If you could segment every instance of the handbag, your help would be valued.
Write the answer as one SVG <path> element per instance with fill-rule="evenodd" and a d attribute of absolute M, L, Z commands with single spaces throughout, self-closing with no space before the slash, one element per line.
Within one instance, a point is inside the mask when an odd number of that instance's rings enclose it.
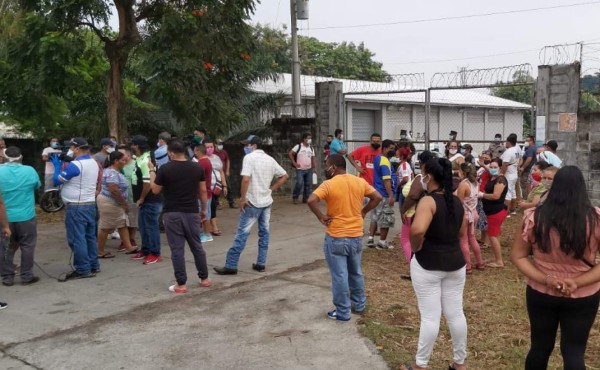
<path fill-rule="evenodd" d="M 212 191 L 213 195 L 218 196 L 221 194 L 224 188 L 222 181 L 217 179 L 215 171 L 213 169 L 213 175 L 215 179 L 215 184 L 212 189 Z"/>

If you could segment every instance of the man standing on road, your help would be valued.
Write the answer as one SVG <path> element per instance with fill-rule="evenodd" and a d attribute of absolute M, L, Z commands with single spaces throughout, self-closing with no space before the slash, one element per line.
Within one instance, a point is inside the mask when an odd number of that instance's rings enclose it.
<path fill-rule="evenodd" d="M 135 260 L 143 260 L 143 264 L 148 265 L 161 261 L 160 230 L 159 221 L 162 208 L 162 199 L 160 195 L 153 194 L 150 187 L 150 175 L 148 163 L 151 157 L 147 138 L 142 135 L 136 135 L 132 138 L 131 147 L 133 152 L 136 156 L 136 175 L 137 180 L 133 190 L 134 197 L 139 208 L 138 223 L 142 241 L 141 251 L 131 257 Z"/>
<path fill-rule="evenodd" d="M 517 202 L 516 183 L 518 179 L 518 165 L 521 155 L 521 149 L 516 145 L 517 139 L 517 134 L 512 133 L 507 137 L 506 146 L 506 150 L 501 157 L 502 162 L 501 173 L 506 179 L 508 183 L 508 191 L 505 198 L 506 204 L 509 213 L 514 214 Z"/>
<path fill-rule="evenodd" d="M 154 153 L 154 157 L 156 162 L 156 167 L 159 168 L 163 165 L 169 162 L 168 148 L 167 145 L 171 139 L 171 135 L 167 132 L 161 132 L 158 136 L 157 148 Z"/>
<path fill-rule="evenodd" d="M 11 146 L 4 151 L 4 157 L 8 160 L 6 164 L 0 166 L 0 191 L 5 201 L 8 220 L 12 236 L 8 246 L 1 242 L 0 255 L 5 257 L 0 259 L 0 273 L 2 277 L 2 285 L 9 286 L 14 285 L 15 269 L 13 262 L 17 248 L 21 249 L 21 281 L 23 285 L 29 285 L 37 282 L 40 278 L 33 274 L 34 260 L 34 254 L 37 238 L 37 227 L 35 209 L 35 192 L 41 185 L 37 172 L 30 166 L 23 165 L 21 151 L 18 147 Z"/>
<path fill-rule="evenodd" d="M 221 160 L 223 164 L 223 170 L 225 174 L 227 184 L 230 184 L 230 159 L 228 153 L 224 148 L 222 139 L 216 139 L 216 147 L 214 152 Z M 229 188 L 226 196 L 230 208 L 235 208 L 235 205 L 233 197 L 233 192 Z"/>
<path fill-rule="evenodd" d="M 372 248 L 375 247 L 374 236 L 378 226 L 380 230 L 380 239 L 377 244 L 377 249 L 389 249 L 387 241 L 387 235 L 390 228 L 394 226 L 395 222 L 395 218 L 393 206 L 394 204 L 394 191 L 397 185 L 397 178 L 396 174 L 393 170 L 389 159 L 395 154 L 396 146 L 392 140 L 383 140 L 383 146 L 382 153 L 375 158 L 374 163 L 374 173 L 373 186 L 383 198 L 372 213 L 367 246 Z"/>
<path fill-rule="evenodd" d="M 186 284 L 187 278 L 185 263 L 185 242 L 187 242 L 193 255 L 195 264 L 200 280 L 200 287 L 211 287 L 211 282 L 208 278 L 208 271 L 205 252 L 200 241 L 201 217 L 207 217 L 204 210 L 207 204 L 206 184 L 203 170 L 195 163 L 186 159 L 185 154 L 186 148 L 184 143 L 179 140 L 173 140 L 168 145 L 168 151 L 171 161 L 160 167 L 157 172 L 152 162 L 148 163 L 150 174 L 152 192 L 156 194 L 164 193 L 164 221 L 166 234 L 171 252 L 171 257 L 176 280 L 176 284 L 169 287 L 169 291 L 176 293 L 186 293 L 188 289 Z M 198 199 L 201 203 L 202 211 L 198 213 Z"/>
<path fill-rule="evenodd" d="M 4 243 L 4 240 L 8 240 L 11 235 L 9 224 L 6 212 L 6 208 L 3 199 L 0 193 L 0 243 Z M 7 307 L 7 303 L 0 302 L 0 310 L 1 310 Z"/>
<path fill-rule="evenodd" d="M 488 149 L 492 154 L 492 159 L 495 158 L 500 158 L 504 152 L 505 152 L 506 148 L 502 143 L 502 135 L 499 133 L 497 133 L 494 138 L 494 141 L 490 144 Z"/>
<path fill-rule="evenodd" d="M 344 155 L 344 157 L 347 153 L 347 148 L 343 141 L 343 131 L 340 129 L 336 129 L 334 132 L 334 138 L 331 142 L 330 147 L 330 155 L 337 154 Z"/>
<path fill-rule="evenodd" d="M 94 158 L 103 169 L 106 161 L 106 160 L 110 154 L 111 153 L 115 151 L 115 145 L 111 139 L 109 138 L 103 138 L 100 142 L 100 149 L 94 156 Z"/>
<path fill-rule="evenodd" d="M 364 279 L 361 268 L 363 228 L 363 221 L 366 214 L 382 201 L 382 196 L 363 179 L 346 173 L 346 162 L 343 156 L 334 154 L 329 157 L 325 165 L 325 175 L 327 179 L 313 192 L 308 201 L 308 206 L 321 223 L 327 227 L 324 242 L 324 254 L 331 273 L 333 302 L 335 309 L 327 313 L 329 318 L 341 321 L 349 321 L 351 310 L 360 314 L 365 310 L 366 299 L 364 288 Z M 326 215 L 322 213 L 319 206 L 321 200 L 327 203 Z M 363 201 L 365 197 L 370 200 L 363 208 Z"/>
<path fill-rule="evenodd" d="M 535 143 L 535 137 L 529 134 L 526 138 L 525 144 L 524 153 L 521 160 L 519 168 L 519 175 L 522 194 L 523 199 L 528 199 L 529 188 L 531 183 L 530 174 L 532 168 L 537 162 L 536 154 L 537 150 Z"/>
<path fill-rule="evenodd" d="M 252 265 L 252 269 L 261 272 L 265 271 L 270 232 L 270 219 L 272 203 L 272 192 L 280 188 L 289 177 L 284 169 L 270 156 L 261 149 L 262 141 L 258 136 L 252 135 L 242 142 L 246 154 L 243 160 L 242 171 L 241 197 L 239 203 L 241 213 L 238 227 L 232 247 L 228 250 L 225 267 L 215 267 L 214 270 L 221 275 L 232 275 L 237 274 L 239 258 L 244 248 L 252 226 L 258 221 L 259 227 L 259 234 L 257 263 Z M 273 178 L 277 179 L 272 185 Z"/>
<path fill-rule="evenodd" d="M 42 158 L 45 163 L 45 167 L 44 190 L 46 190 L 54 188 L 54 183 L 53 178 L 55 170 L 53 164 L 50 159 L 50 156 L 54 154 L 61 154 L 59 139 L 55 137 L 50 139 L 50 146 L 45 148 L 42 153 Z"/>
<path fill-rule="evenodd" d="M 201 242 L 205 243 L 213 241 L 212 232 L 211 222 L 210 224 L 211 214 L 212 190 L 211 186 L 212 182 L 213 170 L 212 165 L 208 157 L 205 143 L 194 146 L 194 151 L 197 162 L 201 169 L 203 169 L 207 196 L 206 208 L 202 209 L 205 215 L 202 219 L 203 231 L 200 237 Z"/>
<path fill-rule="evenodd" d="M 60 173 L 60 159 L 52 157 L 56 170 L 53 183 L 57 186 L 62 183 L 61 197 L 66 207 L 65 225 L 68 244 L 73 253 L 73 264 L 74 270 L 66 274 L 65 280 L 87 278 L 93 277 L 96 273 L 100 272 L 100 266 L 98 258 L 96 216 L 97 212 L 96 201 L 96 196 L 99 185 L 98 175 L 100 170 L 96 161 L 91 156 L 88 142 L 83 138 L 78 137 L 71 140 L 68 156 L 74 159 Z"/>
<path fill-rule="evenodd" d="M 381 154 L 381 135 L 377 133 L 373 133 L 370 138 L 370 144 L 362 146 L 354 150 L 348 157 L 350 162 L 356 169 L 361 178 L 365 179 L 369 185 L 373 185 L 373 174 L 375 157 Z"/>
<path fill-rule="evenodd" d="M 312 186 L 312 174 L 316 171 L 315 154 L 311 146 L 312 141 L 310 133 L 304 133 L 302 136 L 302 142 L 293 147 L 288 154 L 294 168 L 296 168 L 296 183 L 293 192 L 293 203 L 297 205 L 301 190 L 303 190 L 303 198 L 302 202 L 306 203 L 310 194 Z"/>

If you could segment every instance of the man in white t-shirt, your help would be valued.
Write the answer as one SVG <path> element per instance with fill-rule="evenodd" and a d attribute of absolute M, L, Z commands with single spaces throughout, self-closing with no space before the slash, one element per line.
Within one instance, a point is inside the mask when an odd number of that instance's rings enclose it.
<path fill-rule="evenodd" d="M 500 157 L 503 163 L 501 169 L 501 173 L 506 179 L 508 183 L 508 191 L 505 200 L 509 213 L 514 212 L 517 202 L 516 185 L 518 178 L 518 164 L 522 154 L 520 148 L 516 145 L 517 141 L 517 135 L 513 133 L 507 137 L 506 146 L 506 150 Z"/>
<path fill-rule="evenodd" d="M 308 133 L 304 133 L 302 137 L 302 142 L 294 146 L 288 153 L 290 159 L 296 171 L 296 183 L 293 192 L 293 203 L 297 204 L 302 188 L 303 190 L 303 198 L 302 202 L 306 203 L 311 192 L 312 186 L 312 175 L 316 170 L 315 155 L 314 151 L 311 147 L 311 135 Z"/>
<path fill-rule="evenodd" d="M 45 175 L 44 190 L 55 188 L 54 184 L 53 177 L 55 170 L 54 165 L 50 159 L 50 155 L 57 154 L 61 153 L 59 139 L 55 137 L 50 139 L 50 146 L 45 148 L 42 153 L 42 158 L 45 162 Z"/>

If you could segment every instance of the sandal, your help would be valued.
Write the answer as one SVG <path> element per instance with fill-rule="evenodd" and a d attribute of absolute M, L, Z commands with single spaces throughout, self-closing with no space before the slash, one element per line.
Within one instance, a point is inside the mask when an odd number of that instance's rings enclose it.
<path fill-rule="evenodd" d="M 500 265 L 495 262 L 490 262 L 486 264 L 487 267 L 498 268 L 502 268 L 506 267 L 504 265 Z"/>
<path fill-rule="evenodd" d="M 126 255 L 136 254 L 142 250 L 140 248 L 136 248 L 132 250 L 130 250 L 125 252 Z"/>
<path fill-rule="evenodd" d="M 476 265 L 476 269 L 479 270 L 485 270 L 485 263 L 481 262 L 483 263 L 477 263 Z"/>
<path fill-rule="evenodd" d="M 219 230 L 215 230 L 210 233 L 214 236 L 221 236 L 222 234 L 223 233 Z"/>
<path fill-rule="evenodd" d="M 113 258 L 116 256 L 114 255 L 110 252 L 105 252 L 104 254 L 98 255 L 98 258 L 109 259 L 109 258 Z"/>
<path fill-rule="evenodd" d="M 411 275 L 409 274 L 402 274 L 401 273 L 400 278 L 404 280 L 409 280 L 410 282 L 411 278 Z"/>

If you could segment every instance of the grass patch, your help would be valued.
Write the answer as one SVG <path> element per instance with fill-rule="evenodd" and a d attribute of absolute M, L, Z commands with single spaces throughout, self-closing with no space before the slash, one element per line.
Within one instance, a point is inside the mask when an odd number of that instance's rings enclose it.
<path fill-rule="evenodd" d="M 473 274 L 468 276 L 464 292 L 464 307 L 469 329 L 467 366 L 472 369 L 523 369 L 526 355 L 529 349 L 529 322 L 525 305 L 525 284 L 522 276 L 508 260 L 515 228 L 520 226 L 521 216 L 513 216 L 505 222 L 501 239 L 506 268 L 481 271 L 474 270 Z M 365 249 L 363 256 L 363 271 L 365 275 L 368 307 L 361 321 L 361 332 L 372 340 L 392 369 L 397 369 L 401 364 L 414 361 L 419 333 L 419 314 L 415 295 L 410 281 L 400 279 L 399 275 L 407 271 L 406 263 L 397 238 L 394 249 L 387 251 Z M 443 319 L 429 366 L 430 369 L 446 369 L 452 358 L 451 336 Z M 586 354 L 587 369 L 600 369 L 600 325 L 597 319 L 591 331 Z M 560 355 L 558 336 L 548 369 L 562 369 L 562 359 Z M 491 250 L 482 250 L 485 260 L 491 259 Z"/>

